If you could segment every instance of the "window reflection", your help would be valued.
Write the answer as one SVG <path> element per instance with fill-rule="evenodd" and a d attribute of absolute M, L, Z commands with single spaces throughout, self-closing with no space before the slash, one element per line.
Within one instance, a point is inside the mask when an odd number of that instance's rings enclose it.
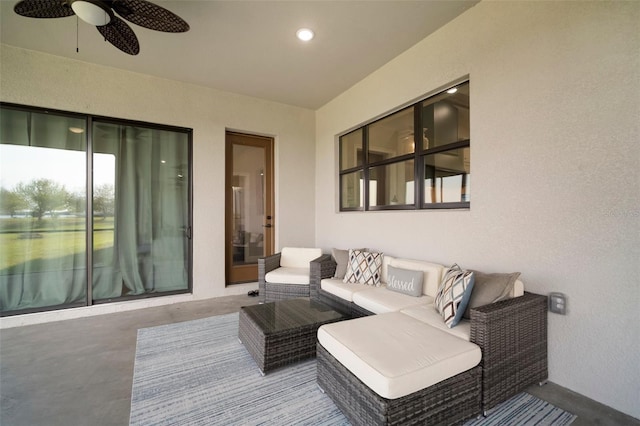
<path fill-rule="evenodd" d="M 340 140 L 340 169 L 344 170 L 363 165 L 363 158 L 362 154 L 363 150 L 362 144 L 363 136 L 362 128 L 341 137 Z"/>
<path fill-rule="evenodd" d="M 371 163 L 413 153 L 415 150 L 414 129 L 413 108 L 407 108 L 390 116 L 375 122 L 369 125 L 368 135 L 369 153 L 369 163 Z"/>
<path fill-rule="evenodd" d="M 350 173 L 341 176 L 341 209 L 356 209 L 364 207 L 364 193 L 362 181 L 363 181 L 363 175 L 362 171 Z"/>
<path fill-rule="evenodd" d="M 372 167 L 369 172 L 370 184 L 375 183 L 374 187 L 370 185 L 369 202 L 369 207 L 379 206 L 402 205 L 413 204 L 414 200 L 414 160 L 410 160 L 383 166 Z"/>
<path fill-rule="evenodd" d="M 422 134 L 423 140 L 423 149 L 430 149 L 456 142 L 470 139 L 469 116 L 469 82 L 457 86 L 455 92 L 452 93 L 444 92 L 423 102 L 422 110 L 423 128 Z"/>
<path fill-rule="evenodd" d="M 85 120 L 73 117 L 8 109 L 3 108 L 0 150 L 0 311 L 5 312 L 61 305 L 85 304 L 86 298 L 85 232 L 86 228 L 85 208 L 86 202 L 86 143 Z"/>
<path fill-rule="evenodd" d="M 424 185 L 424 203 L 441 203 L 468 202 L 470 199 L 470 173 L 469 148 L 463 148 L 425 156 Z"/>

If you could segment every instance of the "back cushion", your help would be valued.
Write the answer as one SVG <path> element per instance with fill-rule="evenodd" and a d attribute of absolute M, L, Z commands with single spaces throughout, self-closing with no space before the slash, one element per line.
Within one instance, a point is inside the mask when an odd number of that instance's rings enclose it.
<path fill-rule="evenodd" d="M 399 268 L 423 271 L 424 273 L 423 286 L 423 294 L 432 297 L 436 297 L 438 290 L 445 267 L 442 265 L 424 261 L 396 258 L 390 261 L 389 265 Z"/>
<path fill-rule="evenodd" d="M 390 264 L 395 258 L 387 255 L 385 254 L 383 261 L 381 275 L 381 284 L 386 285 L 388 282 L 388 267 Z"/>
<path fill-rule="evenodd" d="M 309 262 L 323 255 L 321 248 L 304 248 L 284 247 L 281 251 L 280 267 L 305 268 L 310 268 Z"/>

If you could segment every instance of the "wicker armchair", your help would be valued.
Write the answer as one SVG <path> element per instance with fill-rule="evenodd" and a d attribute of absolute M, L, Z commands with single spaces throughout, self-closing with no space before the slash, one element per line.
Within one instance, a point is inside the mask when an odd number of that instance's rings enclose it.
<path fill-rule="evenodd" d="M 259 295 L 261 303 L 278 301 L 293 298 L 310 296 L 310 262 L 315 259 L 321 257 L 321 249 L 311 248 L 299 248 L 285 247 L 279 253 L 258 259 L 258 268 Z"/>

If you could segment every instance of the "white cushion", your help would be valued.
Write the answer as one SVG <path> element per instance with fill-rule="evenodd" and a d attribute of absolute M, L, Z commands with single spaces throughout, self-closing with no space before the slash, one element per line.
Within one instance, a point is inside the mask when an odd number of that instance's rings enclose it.
<path fill-rule="evenodd" d="M 357 283 L 344 283 L 342 279 L 338 278 L 330 278 L 321 280 L 321 289 L 333 295 L 345 300 L 349 302 L 353 302 L 353 294 L 362 290 L 371 289 L 371 286 L 365 284 Z"/>
<path fill-rule="evenodd" d="M 432 297 L 436 296 L 438 289 L 445 267 L 442 265 L 425 261 L 396 258 L 389 262 L 389 265 L 396 267 L 406 269 L 424 271 L 423 288 L 423 294 Z"/>
<path fill-rule="evenodd" d="M 385 285 L 388 281 L 388 266 L 391 262 L 395 260 L 395 258 L 387 255 L 385 254 L 383 259 L 381 275 L 381 284 Z"/>
<path fill-rule="evenodd" d="M 369 288 L 353 294 L 353 302 L 359 306 L 375 314 L 399 311 L 401 309 L 422 304 L 433 304 L 433 298 L 427 296 L 415 297 L 389 290 L 384 287 Z"/>
<path fill-rule="evenodd" d="M 305 268 L 309 269 L 310 267 L 309 263 L 322 255 L 322 250 L 319 248 L 303 248 L 285 247 L 281 249 L 280 267 Z"/>
<path fill-rule="evenodd" d="M 428 387 L 475 367 L 481 361 L 481 351 L 478 346 L 433 327 L 426 326 L 423 322 L 399 312 L 394 312 L 324 325 L 318 329 L 318 340 L 323 347 L 353 374 L 380 396 L 389 399 L 399 398 Z"/>
<path fill-rule="evenodd" d="M 514 284 L 513 290 L 510 294 L 511 297 L 519 297 L 523 295 L 524 295 L 524 285 L 522 281 L 518 279 Z"/>
<path fill-rule="evenodd" d="M 468 341 L 470 340 L 470 326 L 471 324 L 469 320 L 461 320 L 454 328 L 449 328 L 445 323 L 441 315 L 435 308 L 434 304 L 425 304 L 406 308 L 401 310 L 402 313 L 417 319 L 429 325 L 447 332 L 455 336 Z"/>
<path fill-rule="evenodd" d="M 279 267 L 265 274 L 265 281 L 269 283 L 297 284 L 304 285 L 309 285 L 310 281 L 310 268 L 304 268 Z"/>

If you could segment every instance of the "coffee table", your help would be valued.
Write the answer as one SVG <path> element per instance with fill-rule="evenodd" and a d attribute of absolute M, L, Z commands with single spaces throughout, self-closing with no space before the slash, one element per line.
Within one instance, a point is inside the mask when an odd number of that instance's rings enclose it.
<path fill-rule="evenodd" d="M 321 325 L 338 321 L 349 319 L 349 317 L 335 311 L 328 306 L 318 302 L 302 298 L 297 298 L 257 305 L 242 307 L 239 314 L 239 339 L 256 362 L 260 371 L 263 375 L 270 371 L 279 367 L 316 356 L 317 330 Z"/>

